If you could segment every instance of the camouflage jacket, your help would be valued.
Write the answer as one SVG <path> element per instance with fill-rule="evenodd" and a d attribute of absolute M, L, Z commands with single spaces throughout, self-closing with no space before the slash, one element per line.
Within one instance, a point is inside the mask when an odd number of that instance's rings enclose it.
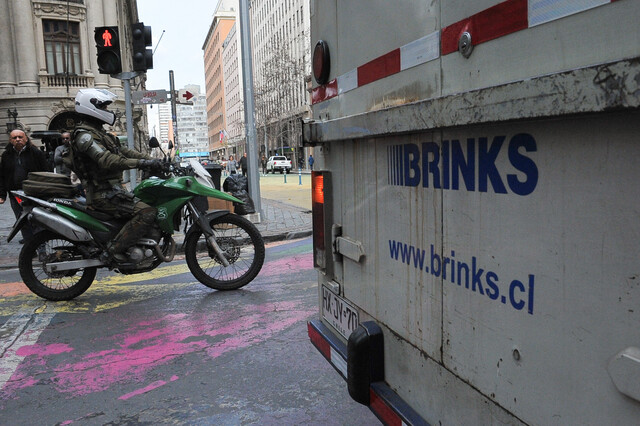
<path fill-rule="evenodd" d="M 150 157 L 137 151 L 121 146 L 119 139 L 100 128 L 84 123 L 75 129 L 74 129 L 69 151 L 64 160 L 65 165 L 69 166 L 81 180 L 87 192 L 87 199 L 89 203 L 98 194 L 116 189 L 122 190 L 122 171 L 137 168 L 141 159 L 149 159 Z"/>

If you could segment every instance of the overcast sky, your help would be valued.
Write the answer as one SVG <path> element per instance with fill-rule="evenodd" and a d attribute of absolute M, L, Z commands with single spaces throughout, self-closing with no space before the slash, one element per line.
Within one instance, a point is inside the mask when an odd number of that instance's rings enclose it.
<path fill-rule="evenodd" d="M 203 52 L 202 47 L 211 24 L 218 0 L 137 0 L 139 21 L 152 28 L 153 45 L 150 47 L 155 50 L 153 59 L 154 65 L 153 70 L 148 70 L 146 89 L 151 90 L 169 90 L 169 70 L 174 70 L 174 82 L 176 91 L 189 84 L 198 84 L 203 94 L 205 82 Z"/>

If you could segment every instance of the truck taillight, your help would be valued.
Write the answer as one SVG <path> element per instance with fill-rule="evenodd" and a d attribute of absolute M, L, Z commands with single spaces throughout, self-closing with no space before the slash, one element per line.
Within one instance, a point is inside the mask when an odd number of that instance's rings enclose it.
<path fill-rule="evenodd" d="M 323 40 L 319 40 L 314 49 L 312 63 L 313 74 L 315 79 L 318 84 L 323 85 L 327 83 L 330 71 L 330 58 L 328 44 Z"/>
<path fill-rule="evenodd" d="M 313 180 L 312 185 L 312 199 L 313 203 L 324 204 L 324 175 L 320 172 L 312 172 L 312 176 Z"/>
<path fill-rule="evenodd" d="M 314 256 L 314 267 L 324 270 L 326 266 L 326 248 L 327 244 L 326 240 L 327 234 L 325 231 L 327 227 L 327 206 L 325 203 L 325 197 L 329 182 L 329 172 L 312 171 L 312 212 L 313 234 Z"/>

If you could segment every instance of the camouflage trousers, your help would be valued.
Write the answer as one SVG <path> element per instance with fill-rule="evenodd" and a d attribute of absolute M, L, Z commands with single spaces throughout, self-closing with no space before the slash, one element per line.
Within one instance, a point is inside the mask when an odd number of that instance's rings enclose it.
<path fill-rule="evenodd" d="M 106 196 L 94 198 L 91 204 L 93 209 L 109 214 L 117 218 L 131 218 L 122 228 L 111 243 L 109 250 L 112 254 L 123 253 L 139 239 L 147 233 L 153 225 L 157 214 L 157 209 L 133 197 L 133 194 L 122 192 L 108 198 Z"/>

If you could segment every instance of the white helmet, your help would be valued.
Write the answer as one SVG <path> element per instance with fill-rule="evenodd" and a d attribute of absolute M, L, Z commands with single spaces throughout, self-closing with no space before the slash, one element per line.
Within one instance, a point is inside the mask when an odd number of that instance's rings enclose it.
<path fill-rule="evenodd" d="M 118 97 L 114 94 L 105 89 L 84 89 L 78 91 L 75 100 L 75 111 L 79 113 L 94 117 L 112 126 L 115 121 L 115 114 L 112 112 L 107 110 L 106 107 L 114 101 Z"/>

